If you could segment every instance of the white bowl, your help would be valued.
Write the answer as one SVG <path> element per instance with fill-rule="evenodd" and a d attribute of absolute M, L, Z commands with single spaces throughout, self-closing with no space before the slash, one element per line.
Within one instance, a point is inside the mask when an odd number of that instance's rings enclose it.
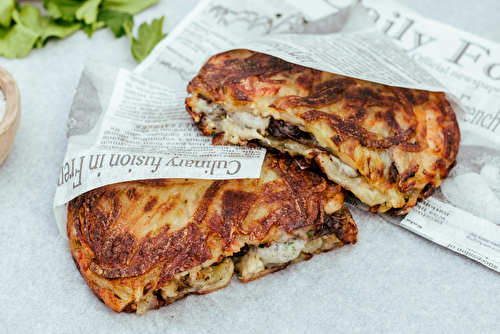
<path fill-rule="evenodd" d="M 6 99 L 6 108 L 4 117 L 0 121 L 0 165 L 6 157 L 14 141 L 20 122 L 21 106 L 19 90 L 15 81 L 11 75 L 0 66 L 0 89 L 3 93 Z"/>

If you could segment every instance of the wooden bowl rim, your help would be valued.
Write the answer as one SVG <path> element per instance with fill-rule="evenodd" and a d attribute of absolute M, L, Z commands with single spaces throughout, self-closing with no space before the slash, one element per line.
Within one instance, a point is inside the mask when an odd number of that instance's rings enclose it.
<path fill-rule="evenodd" d="M 21 106 L 20 95 L 17 84 L 13 77 L 4 69 L 0 66 L 0 88 L 6 100 L 6 107 L 4 117 L 0 121 L 0 164 L 3 162 L 11 148 L 17 133 L 19 127 Z"/>
<path fill-rule="evenodd" d="M 0 122 L 0 135 L 8 130 L 15 120 L 19 113 L 20 109 L 20 96 L 19 92 L 18 87 L 13 77 L 4 69 L 0 66 L 0 89 L 3 93 L 6 99 L 6 107 L 5 114 L 3 118 Z"/>

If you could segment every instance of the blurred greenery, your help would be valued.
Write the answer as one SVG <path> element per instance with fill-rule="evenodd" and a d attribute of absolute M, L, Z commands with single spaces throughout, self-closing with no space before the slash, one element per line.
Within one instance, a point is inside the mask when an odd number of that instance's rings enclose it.
<path fill-rule="evenodd" d="M 23 5 L 23 1 L 7 0 L 0 0 L 0 55 L 9 58 L 22 58 L 27 56 L 33 48 L 42 48 L 50 39 L 62 39 L 81 29 L 90 37 L 97 30 L 107 26 L 117 38 L 127 34 L 131 42 L 131 52 L 136 60 L 140 61 L 146 57 L 152 49 L 167 34 L 162 34 L 162 28 L 163 18 L 153 21 L 149 26 L 146 22 L 140 26 L 137 40 L 132 36 L 133 20 L 133 15 L 160 1 L 158 0 L 41 0 L 47 15 L 42 15 L 39 8 L 30 4 Z"/>

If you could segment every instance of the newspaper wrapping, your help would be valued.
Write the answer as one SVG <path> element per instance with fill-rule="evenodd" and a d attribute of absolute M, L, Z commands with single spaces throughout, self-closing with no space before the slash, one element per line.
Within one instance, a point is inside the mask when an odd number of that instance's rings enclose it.
<path fill-rule="evenodd" d="M 66 203 L 73 198 L 94 188 L 113 183 L 130 180 L 173 177 L 222 179 L 258 177 L 265 152 L 262 148 L 211 147 L 211 139 L 200 134 L 184 109 L 185 87 L 211 55 L 227 50 L 243 48 L 265 53 L 305 66 L 393 86 L 446 92 L 459 118 L 463 137 L 457 166 L 432 198 L 421 202 L 403 219 L 385 218 L 430 240 L 479 262 L 492 269 L 500 271 L 500 222 L 500 153 L 496 148 L 500 135 L 500 98 L 500 63 L 492 60 L 500 54 L 500 46 L 461 31 L 427 19 L 392 1 L 366 1 L 351 6 L 340 0 L 302 2 L 298 0 L 234 1 L 202 0 L 193 10 L 153 51 L 132 73 L 94 62 L 88 62 L 76 92 L 68 123 L 68 148 L 62 166 L 54 203 L 59 230 L 64 235 L 66 220 Z M 352 198 L 346 201 L 354 211 L 367 207 Z"/>

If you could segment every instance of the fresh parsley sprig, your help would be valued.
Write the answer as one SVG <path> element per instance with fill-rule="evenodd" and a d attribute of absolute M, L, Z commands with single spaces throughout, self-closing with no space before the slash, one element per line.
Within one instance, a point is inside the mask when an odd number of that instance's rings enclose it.
<path fill-rule="evenodd" d="M 50 39 L 62 39 L 81 29 L 90 37 L 98 29 L 108 26 L 117 38 L 126 34 L 131 42 L 131 50 L 134 57 L 137 61 L 142 61 L 159 41 L 166 36 L 162 31 L 163 18 L 154 21 L 149 25 L 145 23 L 139 27 L 139 35 L 137 39 L 132 36 L 133 20 L 133 15 L 160 1 L 158 0 L 41 0 L 46 11 L 46 15 L 41 15 L 39 8 L 30 4 L 20 5 L 22 1 L 8 0 L 0 0 L 0 55 L 9 58 L 22 58 L 27 56 L 33 48 L 42 48 Z"/>

